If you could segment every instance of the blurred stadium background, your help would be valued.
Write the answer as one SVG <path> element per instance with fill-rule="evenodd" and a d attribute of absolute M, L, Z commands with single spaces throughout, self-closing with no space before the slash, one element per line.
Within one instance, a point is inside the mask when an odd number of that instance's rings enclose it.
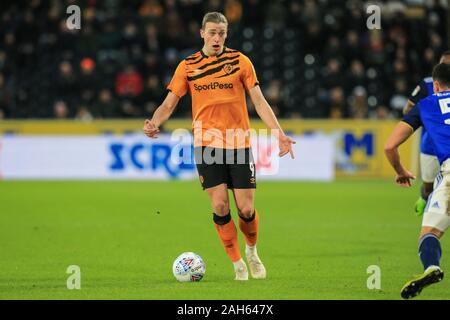
<path fill-rule="evenodd" d="M 383 155 L 383 143 L 398 120 L 411 92 L 423 77 L 429 76 L 441 53 L 449 49 L 448 1 L 428 0 L 391 1 L 327 0 L 206 0 L 65 0 L 1 1 L 0 5 L 0 180 L 0 230 L 1 248 L 0 298 L 41 298 L 260 299 L 368 299 L 399 298 L 398 291 L 409 275 L 419 272 L 416 243 L 420 220 L 413 215 L 413 204 L 418 196 L 418 183 L 411 190 L 398 190 L 392 183 L 393 173 Z M 268 284 L 252 283 L 235 291 L 232 274 L 209 220 L 210 207 L 197 181 L 163 182 L 180 178 L 196 179 L 194 166 L 170 167 L 166 153 L 159 157 L 154 148 L 166 152 L 173 147 L 167 137 L 155 142 L 147 140 L 140 131 L 144 120 L 152 114 L 167 93 L 165 89 L 179 61 L 203 46 L 198 34 L 203 15 L 209 11 L 222 11 L 230 21 L 227 46 L 241 51 L 252 59 L 265 96 L 286 130 L 298 139 L 297 160 L 282 165 L 287 170 L 281 179 L 299 180 L 260 183 L 258 203 L 268 223 L 262 225 L 262 254 L 270 270 L 279 270 L 268 278 Z M 172 260 L 182 251 L 196 251 L 206 259 L 208 275 L 199 287 L 177 286 L 170 273 Z M 190 98 L 186 96 L 164 128 L 166 132 L 191 126 Z M 83 273 L 83 290 L 75 293 L 65 289 L 65 267 L 79 263 Z M 373 263 L 382 266 L 384 280 L 381 292 L 366 289 L 366 268 Z M 418 134 L 400 150 L 406 165 L 418 173 Z M 368 30 L 366 8 L 370 3 L 381 6 L 381 29 Z M 81 30 L 69 30 L 66 24 L 70 4 L 81 8 Z M 445 281 L 427 296 L 436 299 L 448 298 L 449 286 Z M 254 128 L 263 128 L 250 102 L 249 110 Z M 73 182 L 80 179 L 118 179 L 122 182 Z M 317 230 L 324 230 L 315 244 L 307 245 L 310 238 L 317 238 Z M 291 260 L 290 252 L 298 252 L 299 262 Z M 217 292 L 218 285 L 228 288 L 226 294 Z M 445 257 L 449 254 L 448 243 L 443 245 Z M 31 181 L 27 180 L 56 179 L 69 181 Z M 145 179 L 136 183 L 127 179 Z"/>
<path fill-rule="evenodd" d="M 76 119 L 86 121 L 105 118 L 145 118 L 157 107 L 165 93 L 165 87 L 179 61 L 203 46 L 198 34 L 203 14 L 208 11 L 223 11 L 230 23 L 227 46 L 241 50 L 252 59 L 264 90 L 277 115 L 285 118 L 386 119 L 398 117 L 409 95 L 420 79 L 429 74 L 442 52 L 448 48 L 447 1 L 418 0 L 402 1 L 377 1 L 342 0 L 337 1 L 291 0 L 281 1 L 195 0 L 65 1 L 34 0 L 30 1 L 5 1 L 1 3 L 0 32 L 0 119 L 33 118 Z M 377 3 L 382 4 L 382 30 L 368 30 L 366 26 L 366 5 Z M 81 30 L 68 30 L 66 24 L 66 8 L 73 4 L 78 5 L 82 12 Z M 185 100 L 182 108 L 177 108 L 176 117 L 190 117 L 189 101 Z"/>

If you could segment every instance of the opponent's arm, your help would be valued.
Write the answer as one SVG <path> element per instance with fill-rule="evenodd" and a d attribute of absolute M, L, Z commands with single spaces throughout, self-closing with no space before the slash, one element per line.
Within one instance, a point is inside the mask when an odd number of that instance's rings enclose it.
<path fill-rule="evenodd" d="M 405 122 L 400 122 L 394 129 L 392 133 L 388 139 L 384 147 L 385 154 L 397 174 L 396 179 L 396 183 L 402 186 L 408 187 L 412 185 L 410 179 L 414 179 L 416 178 L 412 173 L 405 169 L 401 163 L 400 155 L 398 151 L 398 147 L 402 144 L 414 133 L 414 129 L 410 125 Z"/>
<path fill-rule="evenodd" d="M 145 121 L 143 130 L 146 135 L 151 138 L 157 138 L 157 134 L 160 132 L 159 127 L 166 121 L 167 121 L 175 109 L 180 99 L 178 96 L 171 92 L 169 92 L 167 96 L 163 102 L 155 111 L 151 119 L 146 119 Z"/>
<path fill-rule="evenodd" d="M 294 155 L 292 148 L 292 144 L 297 143 L 289 137 L 285 135 L 272 109 L 267 102 L 260 88 L 260 86 L 256 85 L 248 91 L 251 99 L 255 107 L 257 113 L 266 126 L 274 131 L 277 136 L 279 140 L 279 146 L 280 150 L 279 154 L 280 158 L 288 153 L 290 153 L 292 159 Z"/>
<path fill-rule="evenodd" d="M 418 102 L 428 96 L 428 92 L 426 84 L 422 81 L 421 81 L 417 87 L 414 90 L 409 97 L 407 102 L 404 108 L 403 109 L 403 115 L 407 115 Z"/>

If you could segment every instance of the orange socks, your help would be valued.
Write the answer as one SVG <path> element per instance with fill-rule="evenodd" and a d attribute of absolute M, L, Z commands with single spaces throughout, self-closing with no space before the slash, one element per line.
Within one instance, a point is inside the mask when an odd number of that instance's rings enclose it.
<path fill-rule="evenodd" d="M 238 242 L 238 238 L 236 226 L 231 218 L 231 213 L 223 217 L 214 214 L 215 227 L 223 245 L 227 254 L 233 263 L 241 259 L 241 255 Z M 239 225 L 240 229 L 244 235 L 245 241 L 247 245 L 251 247 L 255 246 L 257 241 L 259 220 L 259 214 L 255 211 L 253 216 L 248 219 L 241 217 L 239 219 Z"/>
<path fill-rule="evenodd" d="M 224 247 L 227 254 L 233 263 L 241 259 L 240 248 L 239 250 L 237 231 L 236 227 L 229 213 L 226 217 L 221 217 L 215 214 L 214 215 L 215 227 Z"/>
<path fill-rule="evenodd" d="M 247 219 L 240 216 L 239 220 L 239 224 L 240 230 L 241 230 L 245 237 L 246 244 L 251 247 L 255 245 L 257 241 L 258 231 L 259 220 L 259 216 L 255 209 L 255 211 L 252 217 Z"/>

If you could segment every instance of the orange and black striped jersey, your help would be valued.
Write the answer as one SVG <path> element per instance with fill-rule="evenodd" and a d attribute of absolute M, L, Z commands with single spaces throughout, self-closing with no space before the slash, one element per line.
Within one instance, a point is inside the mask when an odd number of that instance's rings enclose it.
<path fill-rule="evenodd" d="M 213 146 L 219 148 L 235 149 L 250 146 L 248 137 L 243 141 L 239 142 L 237 136 L 231 139 L 230 132 L 248 132 L 250 125 L 246 102 L 245 91 L 258 85 L 257 77 L 253 66 L 248 57 L 238 51 L 230 49 L 225 47 L 221 54 L 214 56 L 207 56 L 202 50 L 183 60 L 178 66 L 172 79 L 167 88 L 181 99 L 188 91 L 192 98 L 192 106 L 194 141 L 194 146 Z"/>

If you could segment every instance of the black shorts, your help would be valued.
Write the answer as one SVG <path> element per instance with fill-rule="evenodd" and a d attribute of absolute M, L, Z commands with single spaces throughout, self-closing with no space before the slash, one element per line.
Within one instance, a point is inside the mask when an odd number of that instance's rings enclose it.
<path fill-rule="evenodd" d="M 240 149 L 223 149 L 208 147 L 196 147 L 194 151 L 196 164 L 200 179 L 203 189 L 207 189 L 225 183 L 229 189 L 252 189 L 256 188 L 256 176 L 254 159 L 250 148 Z"/>

